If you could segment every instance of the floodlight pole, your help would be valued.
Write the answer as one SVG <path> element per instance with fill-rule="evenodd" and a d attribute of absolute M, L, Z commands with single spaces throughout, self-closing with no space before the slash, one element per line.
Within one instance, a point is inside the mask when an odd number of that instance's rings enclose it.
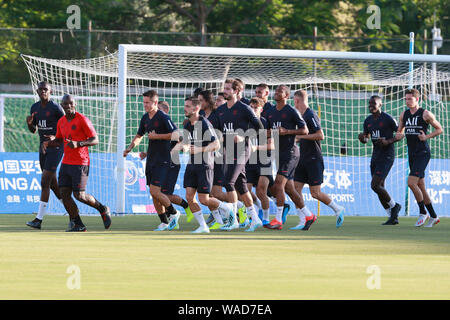
<path fill-rule="evenodd" d="M 125 159 L 123 156 L 123 151 L 125 150 L 126 128 L 126 102 L 127 80 L 127 50 L 123 45 L 119 45 L 118 92 L 118 111 L 117 115 L 118 123 L 117 149 L 116 153 L 117 161 L 117 196 L 116 213 L 125 213 Z"/>

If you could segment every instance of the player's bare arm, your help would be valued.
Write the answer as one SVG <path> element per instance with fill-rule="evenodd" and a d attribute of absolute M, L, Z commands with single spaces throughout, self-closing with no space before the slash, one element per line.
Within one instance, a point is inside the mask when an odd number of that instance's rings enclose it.
<path fill-rule="evenodd" d="M 133 139 L 129 146 L 124 150 L 123 155 L 124 157 L 128 156 L 126 155 L 131 152 L 133 148 L 139 145 L 142 140 L 143 136 L 141 136 L 137 134 Z"/>
<path fill-rule="evenodd" d="M 367 143 L 369 138 L 369 134 L 364 134 L 366 133 L 361 132 L 358 136 L 359 141 L 364 144 L 366 144 Z"/>
<path fill-rule="evenodd" d="M 302 128 L 294 130 L 295 129 L 286 129 L 282 127 L 278 128 L 279 134 L 280 136 L 285 135 L 307 135 L 309 132 L 308 128 L 306 126 L 302 127 Z"/>
<path fill-rule="evenodd" d="M 435 130 L 426 135 L 424 133 L 421 129 L 420 133 L 422 133 L 418 136 L 419 140 L 424 141 L 435 137 L 443 133 L 443 130 L 441 125 L 436 119 L 433 113 L 427 110 L 424 111 L 423 117 L 426 122 L 432 126 Z"/>
<path fill-rule="evenodd" d="M 395 142 L 398 141 L 399 141 L 404 138 L 404 132 L 403 134 L 404 129 L 403 120 L 404 112 L 402 112 L 400 116 L 399 121 L 398 129 L 395 135 Z"/>
<path fill-rule="evenodd" d="M 324 140 L 324 134 L 322 129 L 319 130 L 312 134 L 309 134 L 296 136 L 296 139 L 297 141 L 301 139 L 313 141 L 319 141 Z"/>
<path fill-rule="evenodd" d="M 35 112 L 31 115 L 27 116 L 26 120 L 29 131 L 34 134 L 35 133 L 37 129 L 36 125 L 33 124 L 34 118 L 34 117 L 37 112 Z"/>
<path fill-rule="evenodd" d="M 82 147 L 88 147 L 93 146 L 98 144 L 99 142 L 98 136 L 94 136 L 82 141 L 75 141 L 68 139 L 66 139 L 66 142 L 68 142 L 67 147 L 74 149 Z"/>
<path fill-rule="evenodd" d="M 172 140 L 172 133 L 162 134 L 158 134 L 152 131 L 148 135 L 149 140 Z"/>

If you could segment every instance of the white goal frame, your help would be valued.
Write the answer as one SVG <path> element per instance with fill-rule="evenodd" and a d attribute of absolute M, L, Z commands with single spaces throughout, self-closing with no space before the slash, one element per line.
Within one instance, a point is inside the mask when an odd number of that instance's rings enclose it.
<path fill-rule="evenodd" d="M 404 62 L 450 63 L 450 55 L 400 54 L 402 53 L 378 53 L 356 52 L 324 51 L 302 50 L 266 49 L 254 49 L 211 47 L 175 46 L 141 45 L 120 44 L 118 50 L 118 129 L 117 152 L 117 177 L 118 181 L 117 196 L 117 213 L 125 212 L 125 159 L 123 156 L 123 151 L 126 147 L 126 108 L 127 86 L 127 57 L 128 53 L 150 53 L 173 54 L 225 56 L 239 56 L 275 58 L 277 57 L 288 58 L 353 60 L 392 61 Z"/>

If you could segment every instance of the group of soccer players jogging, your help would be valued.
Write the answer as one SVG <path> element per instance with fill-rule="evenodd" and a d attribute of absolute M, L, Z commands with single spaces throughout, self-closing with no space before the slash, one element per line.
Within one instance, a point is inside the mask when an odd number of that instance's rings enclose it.
<path fill-rule="evenodd" d="M 160 101 L 156 89 L 143 92 L 143 104 L 145 111 L 136 134 L 123 153 L 124 158 L 147 136 L 148 140 L 147 152 L 140 152 L 140 159 L 146 158 L 146 180 L 160 223 L 154 231 L 178 230 L 181 215 L 174 205 L 183 207 L 188 223 L 195 218 L 199 226 L 192 233 L 207 233 L 216 229 L 227 231 L 243 228 L 250 233 L 261 227 L 274 230 L 282 230 L 290 208 L 286 201 L 286 193 L 295 205 L 299 222 L 292 230 L 309 230 L 318 217 L 306 207 L 302 193 L 304 185 L 308 184 L 312 197 L 329 207 L 336 215 L 336 228 L 342 227 L 344 220 L 344 209 L 322 191 L 324 164 L 320 142 L 325 138 L 318 115 L 308 106 L 308 93 L 304 90 L 296 90 L 293 95 L 294 106 L 287 104 L 292 95 L 287 85 L 277 85 L 273 96 L 275 104 L 269 102 L 269 85 L 262 83 L 255 87 L 255 96 L 249 100 L 243 97 L 245 85 L 240 79 L 226 79 L 222 91 L 215 97 L 213 91 L 200 89 L 184 101 L 185 120 L 181 131 L 170 118 L 170 104 Z M 39 230 L 46 212 L 51 189 L 63 204 L 70 217 L 68 232 L 86 231 L 77 206 L 72 197 L 98 210 L 106 230 L 111 226 L 110 209 L 85 192 L 89 173 L 89 158 L 88 147 L 99 143 L 97 134 L 89 119 L 76 111 L 74 98 L 69 95 L 63 96 L 61 106 L 50 100 L 50 83 L 40 82 L 37 90 L 40 100 L 32 106 L 26 121 L 31 133 L 38 131 L 40 138 L 39 158 L 42 171 L 40 205 L 36 218 L 26 224 Z M 407 89 L 405 99 L 408 109 L 401 114 L 399 124 L 389 115 L 381 110 L 382 98 L 373 95 L 369 101 L 370 116 L 364 121 L 363 130 L 358 137 L 361 143 L 367 143 L 370 136 L 373 144 L 373 152 L 370 166 L 372 178 L 371 186 L 390 218 L 383 225 L 398 225 L 398 216 L 401 206 L 392 199 L 384 187 L 385 180 L 394 162 L 394 143 L 406 136 L 410 171 L 407 184 L 415 196 L 420 212 L 416 226 L 431 227 L 439 222 L 425 188 L 425 170 L 430 159 L 430 150 L 427 140 L 443 133 L 442 127 L 431 112 L 419 107 L 420 93 L 415 89 Z M 189 153 L 189 158 L 183 178 L 185 199 L 173 193 L 180 169 L 180 152 Z M 270 221 L 270 199 L 276 203 L 275 217 Z M 210 210 L 207 220 L 198 202 Z M 62 164 L 56 180 L 56 170 L 62 157 Z M 276 163 L 276 175 L 273 177 L 273 163 Z M 435 130 L 427 133 L 430 124 Z"/>

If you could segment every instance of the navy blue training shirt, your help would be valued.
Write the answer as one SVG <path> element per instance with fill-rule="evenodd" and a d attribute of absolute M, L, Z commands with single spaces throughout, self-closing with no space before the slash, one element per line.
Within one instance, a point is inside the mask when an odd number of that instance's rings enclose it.
<path fill-rule="evenodd" d="M 44 136 L 47 135 L 56 135 L 57 127 L 57 123 L 59 119 L 65 115 L 63 108 L 58 104 L 51 100 L 49 100 L 45 106 L 41 105 L 41 100 L 33 104 L 30 109 L 30 115 L 34 114 L 33 125 L 36 125 L 38 132 L 40 140 L 40 144 L 49 139 Z"/>
<path fill-rule="evenodd" d="M 383 160 L 389 157 L 394 157 L 395 155 L 394 144 L 391 144 L 385 147 L 380 146 L 375 143 L 380 139 L 389 139 L 393 138 L 394 134 L 398 128 L 397 122 L 388 114 L 382 111 L 380 115 L 377 119 L 372 114 L 365 119 L 363 127 L 364 127 L 364 134 L 370 134 L 373 147 L 372 160 Z"/>
<path fill-rule="evenodd" d="M 302 117 L 298 111 L 288 104 L 286 104 L 280 111 L 275 107 L 267 111 L 267 119 L 270 129 L 277 129 L 281 127 L 291 130 L 296 130 L 305 127 L 305 122 Z M 289 154 L 292 149 L 296 148 L 295 141 L 295 135 L 283 135 L 279 137 L 279 149 L 280 157 Z"/>
<path fill-rule="evenodd" d="M 299 144 L 300 146 L 300 161 L 323 160 L 320 141 L 316 140 L 311 140 L 301 139 Z M 309 134 L 313 134 L 320 130 L 321 131 L 320 120 L 315 112 L 312 109 L 308 108 L 305 111 L 302 116 L 304 121 L 305 121 L 309 131 Z"/>
<path fill-rule="evenodd" d="M 141 119 L 138 131 L 137 132 L 138 135 L 143 136 L 153 131 L 158 134 L 164 134 L 171 133 L 177 129 L 175 125 L 172 121 L 170 117 L 162 111 L 158 110 L 151 119 L 149 113 L 145 113 Z M 170 163 L 171 159 L 170 153 L 171 149 L 171 140 L 149 140 L 148 146 L 147 157 L 147 162 L 152 165 L 156 165 L 161 164 L 166 162 Z"/>

